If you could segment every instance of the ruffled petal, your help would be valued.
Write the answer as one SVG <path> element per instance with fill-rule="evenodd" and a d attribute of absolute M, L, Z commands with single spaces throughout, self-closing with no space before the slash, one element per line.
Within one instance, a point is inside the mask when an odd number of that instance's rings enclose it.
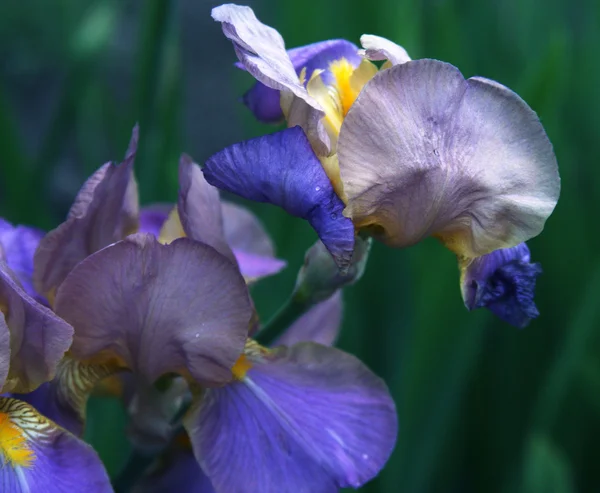
<path fill-rule="evenodd" d="M 456 67 L 436 60 L 416 60 L 381 71 L 365 86 L 343 123 L 338 144 L 340 172 L 348 200 L 345 212 L 360 227 L 368 227 L 388 245 L 399 247 L 411 245 L 430 235 L 438 236 L 453 252 L 465 257 L 478 257 L 496 249 L 514 246 L 540 233 L 558 198 L 560 186 L 556 160 L 550 143 L 536 114 L 513 92 L 497 83 L 479 78 L 465 80 Z"/>
<path fill-rule="evenodd" d="M 307 81 L 315 70 L 323 70 L 321 77 L 326 84 L 332 83 L 333 78 L 328 66 L 332 61 L 344 58 L 354 66 L 358 66 L 361 60 L 356 45 L 346 40 L 340 39 L 323 41 L 291 49 L 287 53 L 298 76 L 304 70 Z M 277 123 L 283 120 L 284 116 L 280 105 L 280 91 L 266 86 L 258 81 L 251 89 L 244 94 L 243 99 L 244 104 L 249 108 L 258 120 L 267 123 Z M 239 67 L 244 68 L 240 62 Z"/>
<path fill-rule="evenodd" d="M 0 244 L 4 253 L 4 260 L 15 275 L 27 293 L 32 297 L 41 303 L 47 304 L 45 298 L 36 292 L 33 285 L 33 262 L 34 254 L 40 241 L 45 233 L 40 229 L 19 225 L 14 227 L 9 223 L 0 218 Z"/>
<path fill-rule="evenodd" d="M 338 337 L 342 318 L 343 306 L 341 290 L 328 299 L 314 306 L 287 329 L 280 338 L 275 341 L 273 345 L 285 345 L 290 346 L 302 342 L 315 342 L 326 346 L 333 345 Z"/>
<path fill-rule="evenodd" d="M 4 382 L 3 392 L 30 392 L 53 377 L 58 363 L 71 344 L 73 332 L 73 328 L 67 323 L 55 315 L 52 311 L 38 303 L 25 292 L 12 276 L 6 265 L 0 262 L 0 309 L 10 333 L 10 367 L 6 382 Z"/>
<path fill-rule="evenodd" d="M 351 259 L 354 243 L 354 228 L 351 221 L 342 215 L 343 203 L 336 194 L 319 161 L 312 150 L 307 138 L 301 128 L 295 127 L 272 134 L 233 145 L 209 158 L 203 170 L 206 179 L 210 184 L 250 200 L 278 205 L 292 215 L 306 219 L 314 228 L 322 241 L 342 268 L 347 267 Z"/>
<path fill-rule="evenodd" d="M 139 223 L 139 228 L 138 232 L 143 233 L 149 233 L 158 238 L 164 224 L 169 216 L 169 214 L 173 208 L 173 205 L 167 204 L 155 204 L 153 205 L 144 207 L 140 210 Z"/>
<path fill-rule="evenodd" d="M 343 486 L 358 487 L 371 479 L 382 469 L 394 447 L 397 431 L 397 420 L 395 407 L 385 383 L 373 374 L 357 358 L 336 349 L 308 343 L 276 350 L 261 357 L 248 355 L 245 373 L 240 380 L 221 388 L 208 390 L 199 406 L 190 413 L 185 421 L 197 459 L 217 491 L 247 493 L 333 493 Z"/>
<path fill-rule="evenodd" d="M 461 266 L 461 285 L 463 298 L 466 307 L 470 310 L 483 307 L 487 308 L 503 320 L 517 327 L 522 328 L 539 315 L 534 299 L 536 279 L 542 272 L 540 263 L 530 263 L 530 250 L 524 242 L 512 248 L 497 250 L 491 253 L 475 259 L 464 259 Z"/>
<path fill-rule="evenodd" d="M 364 49 L 363 54 L 368 60 L 377 61 L 387 60 L 393 65 L 399 65 L 412 60 L 404 48 L 385 38 L 378 36 L 365 34 L 360 37 L 361 44 Z"/>
<path fill-rule="evenodd" d="M 109 493 L 113 491 L 107 474 L 99 458 L 93 448 L 39 414 L 35 409 L 27 404 L 14 399 L 0 398 L 0 451 L 4 464 L 0 469 L 0 488 L 3 493 L 31 493 L 35 492 L 56 493 L 88 492 L 93 493 Z"/>
<path fill-rule="evenodd" d="M 163 246 L 151 235 L 137 234 L 95 253 L 79 264 L 67 278 L 57 293 L 55 312 L 77 327 L 71 352 L 75 358 L 82 360 L 96 356 L 96 361 L 114 359 L 150 383 L 165 373 L 178 372 L 207 386 L 223 383 L 231 378 L 231 368 L 243 349 L 252 310 L 246 286 L 236 266 L 209 246 L 184 238 Z"/>
<path fill-rule="evenodd" d="M 137 230 L 137 187 L 133 173 L 133 169 L 138 131 L 136 126 L 125 159 L 121 164 L 106 163 L 89 178 L 80 190 L 65 222 L 47 234 L 40 243 L 34 258 L 34 283 L 38 292 L 48 297 L 51 302 L 58 287 L 75 265 L 91 254 Z"/>

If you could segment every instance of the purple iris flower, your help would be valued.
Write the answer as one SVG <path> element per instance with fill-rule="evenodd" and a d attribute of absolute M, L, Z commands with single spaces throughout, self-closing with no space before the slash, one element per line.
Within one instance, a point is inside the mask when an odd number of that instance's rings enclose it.
<path fill-rule="evenodd" d="M 483 307 L 487 308 L 504 321 L 521 328 L 525 327 L 531 320 L 539 315 L 534 299 L 535 286 L 537 277 L 543 272 L 539 263 L 530 263 L 530 250 L 524 242 L 512 248 L 497 250 L 489 254 L 477 258 L 461 266 L 461 281 L 463 297 L 466 307 L 470 310 Z"/>
<path fill-rule="evenodd" d="M 165 492 L 175 483 L 182 493 L 244 492 L 337 492 L 342 486 L 358 487 L 376 475 L 385 463 L 394 446 L 397 430 L 395 407 L 385 385 L 355 358 L 336 349 L 307 341 L 315 339 L 325 344 L 332 343 L 337 335 L 341 316 L 341 298 L 338 294 L 316 306 L 289 328 L 280 341 L 292 345 L 265 349 L 249 340 L 245 353 L 233 368 L 234 380 L 226 386 L 207 390 L 204 397 L 186 418 L 185 423 L 198 464 L 192 460 L 191 451 L 179 448 L 176 461 L 166 460 L 141 483 L 136 491 Z"/>
<path fill-rule="evenodd" d="M 102 493 L 112 491 L 108 477 L 95 451 L 88 445 L 49 419 L 28 403 L 9 397 L 0 397 L 0 456 L 4 465 L 0 469 L 0 482 L 3 492 L 12 493 L 43 491 L 50 493 L 64 493 L 72 491 L 89 491 L 93 493 Z M 49 309 L 34 300 L 21 285 L 18 275 L 12 271 L 4 261 L 0 259 L 0 393 L 28 393 L 54 377 L 60 361 L 72 342 L 73 328 Z"/>

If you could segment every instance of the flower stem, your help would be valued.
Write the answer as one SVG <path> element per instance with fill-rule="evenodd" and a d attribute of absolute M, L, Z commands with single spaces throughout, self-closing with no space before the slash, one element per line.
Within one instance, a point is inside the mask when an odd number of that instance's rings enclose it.
<path fill-rule="evenodd" d="M 254 338 L 257 342 L 263 345 L 269 345 L 285 332 L 290 326 L 294 322 L 304 314 L 312 305 L 309 297 L 304 295 L 301 291 L 295 291 L 287 301 L 273 316 L 257 334 Z"/>

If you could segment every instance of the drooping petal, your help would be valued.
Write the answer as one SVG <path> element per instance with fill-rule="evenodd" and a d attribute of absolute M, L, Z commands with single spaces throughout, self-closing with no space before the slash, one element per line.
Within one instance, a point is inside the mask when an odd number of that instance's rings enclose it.
<path fill-rule="evenodd" d="M 465 80 L 456 67 L 436 60 L 416 60 L 379 72 L 364 88 L 343 123 L 338 144 L 339 166 L 348 200 L 345 212 L 360 227 L 369 227 L 388 245 L 402 247 L 414 244 L 426 236 L 435 235 L 457 254 L 466 257 L 478 257 L 496 249 L 514 246 L 538 234 L 557 202 L 560 186 L 556 160 L 550 143 L 537 116 L 515 93 L 497 83 L 479 78 Z"/>
<path fill-rule="evenodd" d="M 37 302 L 26 293 L 12 276 L 6 265 L 0 262 L 0 309 L 10 333 L 10 370 L 1 392 L 30 392 L 53 377 L 58 363 L 71 344 L 73 332 L 73 328 L 49 309 Z"/>
<path fill-rule="evenodd" d="M 178 205 L 178 212 L 181 223 L 187 237 L 200 241 L 211 246 L 224 256 L 235 262 L 235 258 L 232 251 L 225 238 L 219 191 L 207 182 L 199 166 L 188 156 L 184 154 L 180 157 L 179 168 L 179 179 L 180 187 Z"/>
<path fill-rule="evenodd" d="M 166 204 L 155 204 L 153 205 L 144 207 L 140 210 L 139 223 L 139 228 L 138 232 L 143 233 L 150 233 L 158 238 L 160 234 L 161 229 L 166 221 L 174 205 Z"/>
<path fill-rule="evenodd" d="M 301 128 L 296 127 L 233 145 L 209 158 L 203 170 L 205 177 L 210 184 L 254 201 L 271 203 L 280 206 L 290 214 L 308 220 L 341 267 L 347 266 L 351 258 L 354 242 L 354 229 L 352 223 L 341 214 L 343 203 L 335 193 L 332 186 Z"/>
<path fill-rule="evenodd" d="M 412 60 L 404 48 L 385 38 L 378 36 L 365 34 L 360 37 L 361 44 L 364 49 L 364 55 L 368 60 L 378 61 L 387 60 L 393 65 L 402 64 Z"/>
<path fill-rule="evenodd" d="M 328 346 L 334 344 L 338 336 L 343 313 L 342 292 L 338 292 L 326 300 L 316 305 L 312 308 L 289 327 L 273 344 L 274 346 L 282 345 L 291 346 L 298 343 L 311 341 Z"/>
<path fill-rule="evenodd" d="M 530 250 L 524 242 L 512 248 L 497 250 L 491 253 L 475 259 L 466 259 L 461 266 L 461 284 L 463 299 L 468 310 L 485 307 L 489 309 L 501 319 L 517 327 L 522 328 L 539 315 L 534 299 L 536 279 L 542 272 L 540 263 L 530 263 Z"/>
<path fill-rule="evenodd" d="M 3 493 L 31 493 L 35 492 L 56 493 L 88 492 L 93 493 L 109 493 L 113 491 L 107 474 L 99 458 L 93 448 L 39 414 L 33 407 L 17 400 L 8 398 L 0 398 L 0 455 L 5 463 L 0 469 L 0 483 Z"/>
<path fill-rule="evenodd" d="M 91 254 L 137 230 L 137 187 L 133 173 L 133 167 L 137 142 L 137 126 L 133 132 L 131 142 L 124 161 L 118 165 L 111 162 L 107 163 L 100 168 L 88 179 L 79 192 L 74 203 L 69 212 L 67 220 L 46 235 L 39 244 L 34 260 L 34 281 L 36 289 L 52 302 L 56 289 L 75 265 Z"/>
<path fill-rule="evenodd" d="M 252 311 L 245 283 L 236 266 L 209 246 L 184 238 L 163 246 L 151 235 L 135 234 L 92 255 L 78 265 L 67 278 L 57 293 L 55 312 L 77 327 L 71 352 L 75 358 L 82 360 L 95 356 L 104 360 L 114 359 L 150 383 L 165 373 L 176 372 L 191 377 L 203 385 L 208 386 L 229 381 L 231 374 L 230 370 L 243 348 Z"/>
<path fill-rule="evenodd" d="M 216 493 L 209 479 L 203 472 L 191 451 L 183 451 L 181 450 L 167 455 L 161 463 L 148 476 L 143 478 L 134 489 L 132 493 Z"/>
<path fill-rule="evenodd" d="M 331 62 L 344 58 L 349 61 L 353 66 L 359 66 L 361 58 L 358 54 L 358 48 L 351 42 L 341 39 L 334 39 L 315 43 L 291 49 L 287 53 L 298 76 L 304 70 L 307 81 L 315 70 L 323 70 L 321 77 L 326 84 L 332 83 L 332 74 L 328 68 Z M 251 89 L 244 94 L 243 101 L 258 120 L 267 123 L 278 123 L 284 118 L 280 103 L 280 91 L 266 86 L 258 81 Z M 239 67 L 244 68 L 240 62 Z"/>
<path fill-rule="evenodd" d="M 279 348 L 261 358 L 248 356 L 241 379 L 224 387 L 207 391 L 199 406 L 190 413 L 185 422 L 198 460 L 217 491 L 234 491 L 240 493 L 333 493 L 346 486 L 357 487 L 372 479 L 383 467 L 394 447 L 397 431 L 396 409 L 385 384 L 354 357 L 339 350 L 306 342 L 289 348 Z"/>
<path fill-rule="evenodd" d="M 33 260 L 35 251 L 41 239 L 44 235 L 43 231 L 39 229 L 20 225 L 14 226 L 0 218 L 0 244 L 4 253 L 4 260 L 13 273 L 14 273 L 25 290 L 29 295 L 38 301 L 45 304 L 47 303 L 44 297 L 38 294 L 33 287 Z"/>

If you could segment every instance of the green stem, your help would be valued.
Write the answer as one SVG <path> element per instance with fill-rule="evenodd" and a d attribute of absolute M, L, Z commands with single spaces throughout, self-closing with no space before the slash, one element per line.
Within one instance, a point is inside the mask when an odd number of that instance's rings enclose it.
<path fill-rule="evenodd" d="M 296 291 L 265 325 L 257 334 L 254 338 L 257 342 L 263 345 L 269 345 L 289 328 L 291 324 L 304 314 L 312 305 L 307 297 Z"/>

